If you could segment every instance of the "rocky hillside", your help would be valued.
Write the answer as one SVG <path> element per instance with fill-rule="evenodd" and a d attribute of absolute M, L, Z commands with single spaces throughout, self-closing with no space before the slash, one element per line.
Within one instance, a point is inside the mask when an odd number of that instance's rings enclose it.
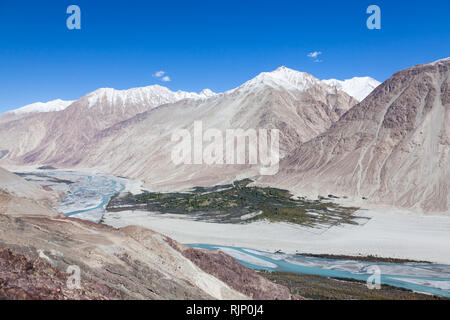
<path fill-rule="evenodd" d="M 121 229 L 117 229 L 80 220 L 68 218 L 55 212 L 46 205 L 35 200 L 17 196 L 8 192 L 8 182 L 0 176 L 0 248 L 7 248 L 0 251 L 0 298 L 15 299 L 209 299 L 249 299 L 253 297 L 263 297 L 269 299 L 293 299 L 287 288 L 272 283 L 258 276 L 252 271 L 242 267 L 229 271 L 230 257 L 225 256 L 208 260 L 208 256 L 214 256 L 215 253 L 202 252 L 208 262 L 208 269 L 183 253 L 187 248 L 164 236 L 144 228 L 131 226 Z M 71 291 L 63 284 L 68 280 L 68 266 L 77 266 L 81 272 L 81 289 Z M 21 188 L 21 178 L 12 183 L 17 188 Z M 221 277 L 210 270 L 220 271 Z"/>
<path fill-rule="evenodd" d="M 13 252 L 7 248 L 0 248 L 0 300 L 89 300 L 93 299 L 97 300 L 116 299 L 120 298 L 120 291 L 112 289 L 101 283 L 90 281 L 82 281 L 83 289 L 69 289 L 67 285 L 67 280 L 70 275 L 57 269 L 45 260 L 40 258 L 30 259 L 22 254 Z"/>

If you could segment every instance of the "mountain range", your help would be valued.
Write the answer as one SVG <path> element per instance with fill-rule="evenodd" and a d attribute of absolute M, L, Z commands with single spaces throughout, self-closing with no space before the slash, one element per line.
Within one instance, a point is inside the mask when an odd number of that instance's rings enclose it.
<path fill-rule="evenodd" d="M 168 103 L 172 103 L 184 99 L 202 99 L 211 97 L 217 94 L 209 89 L 204 89 L 199 93 L 182 91 L 182 90 L 174 92 L 167 88 L 159 85 L 153 85 L 145 87 L 135 88 L 127 90 L 118 90 L 111 88 L 102 88 L 88 94 L 94 105 L 96 100 L 100 99 L 104 96 L 115 104 L 121 104 L 126 105 L 131 100 L 140 100 L 144 104 L 156 106 Z M 341 81 L 336 79 L 322 80 L 323 83 L 345 92 L 359 101 L 363 100 L 370 92 L 380 84 L 380 82 L 370 77 L 354 77 L 354 78 Z M 37 102 L 6 112 L 1 117 L 34 113 L 60 111 L 65 109 L 77 100 L 66 100 L 56 99 L 48 102 Z M 254 82 L 265 76 L 274 76 L 276 73 L 262 73 L 256 78 Z M 278 78 L 278 80 L 273 80 L 280 85 L 288 79 Z M 285 67 L 280 67 L 286 69 Z"/>
<path fill-rule="evenodd" d="M 274 71 L 263 73 L 232 90 L 219 94 L 204 90 L 202 94 L 174 93 L 163 87 L 155 86 L 119 91 L 111 89 L 100 89 L 83 97 L 61 111 L 32 113 L 19 118 L 0 122 L 0 133 L 4 138 L 0 144 L 4 155 L 2 162 L 6 164 L 42 164 L 63 167 L 96 167 L 112 173 L 139 178 L 155 187 L 180 188 L 229 180 L 230 176 L 253 174 L 254 168 L 245 169 L 240 166 L 228 166 L 219 170 L 213 167 L 200 170 L 196 166 L 178 168 L 172 164 L 170 156 L 173 145 L 171 135 L 177 129 L 186 128 L 190 129 L 196 120 L 202 120 L 205 129 L 212 128 L 223 130 L 230 128 L 281 128 L 280 142 L 282 153 L 289 153 L 301 142 L 306 142 L 328 128 L 346 111 L 358 102 L 346 93 L 328 85 L 308 74 L 281 67 Z"/>

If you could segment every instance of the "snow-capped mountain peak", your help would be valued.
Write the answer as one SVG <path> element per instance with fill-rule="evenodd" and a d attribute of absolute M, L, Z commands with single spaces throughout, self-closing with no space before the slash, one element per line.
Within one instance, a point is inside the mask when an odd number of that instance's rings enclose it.
<path fill-rule="evenodd" d="M 271 72 L 263 72 L 254 78 L 246 82 L 243 85 L 231 91 L 238 90 L 243 90 L 254 89 L 259 87 L 270 86 L 276 88 L 281 87 L 285 89 L 306 90 L 311 87 L 315 85 L 320 83 L 320 80 L 311 75 L 307 73 L 298 71 L 282 66 Z"/>
<path fill-rule="evenodd" d="M 448 58 L 443 58 L 432 62 L 430 63 L 424 64 L 426 65 L 430 65 L 443 64 L 449 61 L 450 61 L 450 57 L 446 57 Z"/>
<path fill-rule="evenodd" d="M 201 96 L 207 97 L 211 97 L 217 94 L 211 90 L 207 88 L 203 90 L 200 93 Z"/>
<path fill-rule="evenodd" d="M 354 77 L 354 78 L 341 81 L 336 79 L 322 80 L 322 81 L 308 73 L 298 71 L 282 66 L 271 72 L 263 72 L 254 78 L 246 82 L 238 88 L 228 91 L 231 92 L 246 90 L 252 90 L 268 86 L 276 88 L 282 88 L 288 90 L 295 90 L 304 91 L 314 86 L 323 85 L 330 90 L 336 89 L 344 92 L 361 102 L 366 97 L 381 83 L 378 81 L 370 77 Z"/>
<path fill-rule="evenodd" d="M 39 102 L 27 105 L 18 109 L 10 111 L 9 113 L 17 115 L 24 114 L 33 113 L 37 113 L 50 112 L 59 111 L 63 110 L 75 101 L 65 101 L 60 99 L 56 99 L 48 102 Z"/>
<path fill-rule="evenodd" d="M 152 86 L 141 87 L 124 90 L 119 90 L 111 88 L 102 88 L 90 93 L 81 99 L 87 99 L 89 107 L 95 106 L 98 103 L 105 102 L 111 105 L 124 106 L 131 103 L 133 104 L 140 103 L 153 107 L 168 103 L 172 103 L 184 99 L 204 99 L 215 95 L 215 93 L 208 89 L 203 90 L 201 93 L 189 92 L 181 91 L 181 90 L 174 92 L 167 88 L 159 85 L 150 85 Z"/>
<path fill-rule="evenodd" d="M 133 88 L 124 90 L 120 90 L 112 88 L 100 88 L 88 94 L 76 101 L 66 101 L 59 99 L 47 102 L 38 102 L 7 112 L 7 114 L 14 115 L 20 115 L 32 113 L 41 113 L 62 111 L 75 102 L 80 102 L 85 106 L 90 107 L 94 107 L 98 105 L 108 105 L 120 108 L 132 105 L 141 105 L 148 108 L 156 107 L 163 104 L 176 102 L 185 99 L 206 99 L 217 95 L 211 89 L 204 89 L 199 93 L 182 91 L 180 90 L 175 92 L 165 87 L 158 85 L 149 85 L 151 86 Z"/>
<path fill-rule="evenodd" d="M 359 101 L 363 100 L 377 87 L 382 83 L 370 77 L 355 77 L 350 79 L 344 80 L 343 81 L 335 79 L 324 80 L 321 82 L 325 84 L 345 92 Z"/>

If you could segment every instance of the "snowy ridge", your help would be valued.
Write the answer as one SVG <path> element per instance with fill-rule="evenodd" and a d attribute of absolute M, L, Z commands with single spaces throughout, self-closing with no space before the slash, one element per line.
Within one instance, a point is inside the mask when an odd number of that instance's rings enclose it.
<path fill-rule="evenodd" d="M 100 103 L 107 103 L 111 105 L 124 105 L 140 103 L 154 107 L 164 104 L 174 102 L 185 99 L 205 99 L 213 96 L 216 94 L 207 88 L 200 93 L 180 91 L 174 92 L 165 87 L 157 85 L 150 85 L 152 86 L 134 88 L 126 90 L 118 90 L 111 88 L 101 88 L 83 97 L 82 99 L 87 99 L 89 108 Z"/>
<path fill-rule="evenodd" d="M 209 89 L 205 89 L 199 93 L 180 91 L 174 92 L 165 87 L 156 85 L 134 88 L 126 90 L 118 90 L 111 88 L 101 88 L 90 93 L 79 100 L 87 101 L 87 106 L 92 107 L 100 103 L 106 102 L 111 105 L 126 106 L 132 104 L 140 104 L 152 107 L 155 107 L 163 104 L 176 102 L 185 99 L 206 99 L 217 95 Z M 40 113 L 62 111 L 76 101 L 66 101 L 59 99 L 47 102 L 38 102 L 7 112 L 7 114 L 21 115 L 30 113 Z"/>
<path fill-rule="evenodd" d="M 283 88 L 289 90 L 298 90 L 303 91 L 321 83 L 321 81 L 313 76 L 307 73 L 298 71 L 283 66 L 271 72 L 265 72 L 261 73 L 254 78 L 246 82 L 238 88 L 229 91 L 227 92 L 232 92 L 244 90 L 252 90 L 260 88 L 260 87 L 269 86 L 276 88 Z"/>
<path fill-rule="evenodd" d="M 354 77 L 354 78 L 341 81 L 336 79 L 323 80 L 322 82 L 337 89 L 345 92 L 359 101 L 363 100 L 377 87 L 382 83 L 370 77 Z"/>
<path fill-rule="evenodd" d="M 24 114 L 33 113 L 50 112 L 59 111 L 63 110 L 73 103 L 75 101 L 65 101 L 60 99 L 56 99 L 48 102 L 42 103 L 44 102 L 39 102 L 28 105 L 25 106 L 15 110 L 9 111 L 8 113 L 17 115 Z"/>
<path fill-rule="evenodd" d="M 434 65 L 444 63 L 449 61 L 450 59 L 450 57 L 445 58 L 441 59 L 440 59 L 430 63 L 424 64 L 427 65 Z"/>
<path fill-rule="evenodd" d="M 304 91 L 315 86 L 321 86 L 330 91 L 331 93 L 335 89 L 342 91 L 353 97 L 359 101 L 363 100 L 367 96 L 380 84 L 380 82 L 370 77 L 354 77 L 354 78 L 342 81 L 334 79 L 326 80 L 321 80 L 307 73 L 298 71 L 283 66 L 271 72 L 264 72 L 235 89 L 228 91 L 230 93 L 238 91 L 244 91 L 253 90 L 267 86 L 275 88 L 281 88 L 287 90 L 295 90 Z"/>

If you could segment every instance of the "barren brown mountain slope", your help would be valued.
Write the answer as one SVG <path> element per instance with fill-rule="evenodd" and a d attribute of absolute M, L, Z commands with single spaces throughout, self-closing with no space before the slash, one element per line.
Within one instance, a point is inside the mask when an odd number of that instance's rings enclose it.
<path fill-rule="evenodd" d="M 325 195 L 332 194 L 351 197 L 356 200 L 367 198 L 369 202 L 385 204 L 431 212 L 449 212 L 450 204 L 450 58 L 417 66 L 398 72 L 372 92 L 366 99 L 347 112 L 329 130 L 299 147 L 281 162 L 282 171 L 276 176 L 263 178 L 262 183 L 275 184 L 305 195 Z"/>

